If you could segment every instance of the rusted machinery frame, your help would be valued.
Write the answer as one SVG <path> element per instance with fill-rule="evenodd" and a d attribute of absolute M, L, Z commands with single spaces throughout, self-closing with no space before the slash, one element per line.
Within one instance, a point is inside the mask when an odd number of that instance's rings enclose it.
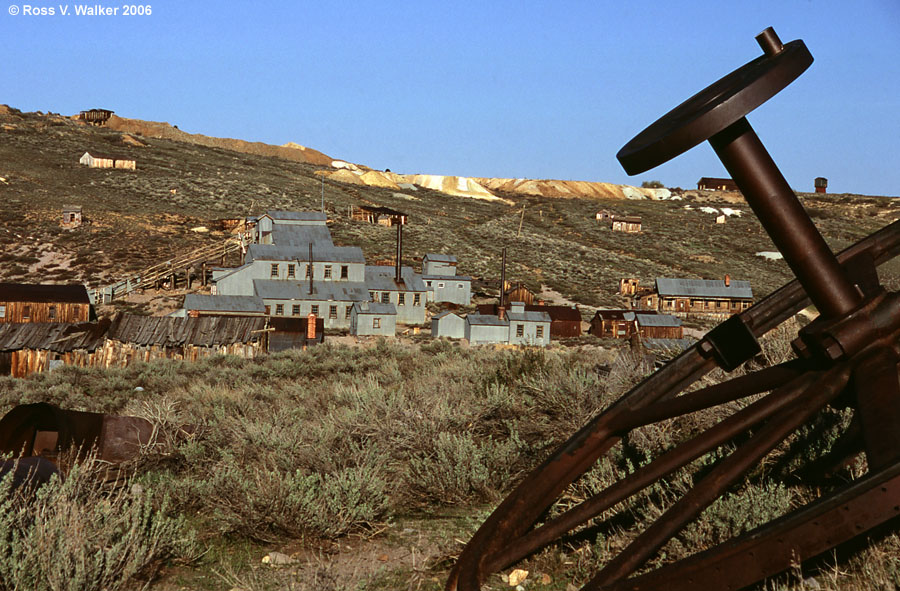
<path fill-rule="evenodd" d="M 553 502 L 564 488 L 585 471 L 618 440 L 607 429 L 610 414 L 640 407 L 673 396 L 716 367 L 715 361 L 700 354 L 700 344 L 686 351 L 624 395 L 606 412 L 588 423 L 529 475 L 498 507 L 479 529 L 461 554 L 448 579 L 447 590 L 477 591 L 484 576 L 495 571 L 486 564 L 487 557 L 498 555 L 507 548 L 514 547 L 518 540 Z M 799 281 L 794 280 L 766 297 L 737 317 L 758 337 L 809 305 L 809 299 Z M 842 264 L 864 253 L 870 254 L 875 265 L 879 266 L 900 254 L 900 220 L 853 244 L 836 256 Z"/>
<path fill-rule="evenodd" d="M 585 591 L 598 589 L 602 586 L 624 578 L 632 573 L 688 523 L 694 519 L 729 487 L 794 431 L 842 391 L 849 378 L 851 368 L 845 362 L 824 373 L 781 413 L 771 419 L 751 436 L 750 440 L 738 448 L 718 464 L 653 523 L 612 560 L 584 587 Z M 790 556 L 786 556 L 781 568 L 790 564 Z"/>
<path fill-rule="evenodd" d="M 788 406 L 804 391 L 817 375 L 799 376 L 773 392 L 732 415 L 688 442 L 681 443 L 589 499 L 527 533 L 495 555 L 489 556 L 486 561 L 487 571 L 497 571 L 521 559 L 643 489 L 659 479 L 685 466 L 692 461 L 730 440 L 747 429 Z M 633 427 L 639 427 L 654 421 L 634 422 Z M 668 402 L 679 401 L 679 397 Z M 656 405 L 647 409 L 655 409 Z"/>
<path fill-rule="evenodd" d="M 734 539 L 657 570 L 600 588 L 604 591 L 647 591 L 663 589 L 670 591 L 693 591 L 697 589 L 740 589 L 780 570 L 787 556 L 791 562 L 798 563 L 814 557 L 900 515 L 900 461 L 879 472 L 869 474 L 828 497 L 824 497 L 800 509 Z"/>

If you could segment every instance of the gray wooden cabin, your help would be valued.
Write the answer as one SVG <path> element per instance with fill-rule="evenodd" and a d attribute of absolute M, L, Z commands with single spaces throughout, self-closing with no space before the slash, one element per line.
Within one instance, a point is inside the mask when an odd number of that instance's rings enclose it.
<path fill-rule="evenodd" d="M 526 311 L 524 303 L 514 301 L 506 315 L 509 323 L 509 333 L 508 342 L 515 345 L 546 346 L 550 344 L 550 331 L 551 319 L 549 313 L 542 311 Z"/>
<path fill-rule="evenodd" d="M 463 317 L 451 311 L 444 311 L 432 317 L 432 326 L 431 330 L 433 338 L 440 338 L 444 337 L 448 338 L 461 339 L 466 338 L 466 319 Z"/>
<path fill-rule="evenodd" d="M 509 321 L 492 315 L 470 314 L 466 317 L 465 337 L 471 345 L 489 344 L 508 343 L 509 339 Z"/>
<path fill-rule="evenodd" d="M 350 334 L 358 336 L 396 336 L 397 311 L 393 304 L 386 304 L 374 302 L 360 302 L 353 305 L 351 313 L 351 319 Z"/>

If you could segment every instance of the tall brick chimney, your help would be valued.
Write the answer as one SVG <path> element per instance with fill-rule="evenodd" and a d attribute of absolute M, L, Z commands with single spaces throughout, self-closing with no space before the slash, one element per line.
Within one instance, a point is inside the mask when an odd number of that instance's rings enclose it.
<path fill-rule="evenodd" d="M 730 287 L 730 277 L 727 273 L 724 277 L 724 283 L 726 287 Z"/>

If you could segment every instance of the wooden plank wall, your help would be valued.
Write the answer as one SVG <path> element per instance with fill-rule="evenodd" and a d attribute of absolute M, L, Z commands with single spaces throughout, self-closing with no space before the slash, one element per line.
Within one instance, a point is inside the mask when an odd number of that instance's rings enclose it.
<path fill-rule="evenodd" d="M 89 321 L 90 304 L 33 302 L 17 302 L 0 302 L 0 305 L 6 305 L 5 317 L 0 318 L 0 322 L 15 323 L 42 323 L 55 322 L 76 323 Z M 51 318 L 50 308 L 55 307 L 55 318 Z"/>
<path fill-rule="evenodd" d="M 33 373 L 47 371 L 51 360 L 60 360 L 66 365 L 106 368 L 113 367 L 125 367 L 135 362 L 147 362 L 159 359 L 169 359 L 193 361 L 217 355 L 233 355 L 244 358 L 254 358 L 266 352 L 263 343 L 237 343 L 213 347 L 200 347 L 189 345 L 169 348 L 157 346 L 140 346 L 114 341 L 106 341 L 105 345 L 93 352 L 81 350 L 64 353 L 57 353 L 44 350 L 23 350 L 0 354 L 0 368 L 5 369 L 5 365 L 9 365 L 9 375 L 13 377 L 25 377 Z"/>

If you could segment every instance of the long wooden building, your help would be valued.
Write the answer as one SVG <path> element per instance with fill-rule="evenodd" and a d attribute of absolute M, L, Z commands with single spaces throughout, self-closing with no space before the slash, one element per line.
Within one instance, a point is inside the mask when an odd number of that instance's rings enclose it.
<path fill-rule="evenodd" d="M 0 283 L 0 323 L 72 323 L 87 322 L 92 319 L 92 308 L 87 289 L 84 285 L 63 285 Z"/>
<path fill-rule="evenodd" d="M 266 321 L 264 317 L 205 317 L 195 318 L 151 317 L 123 314 L 110 321 L 83 323 L 0 324 L 0 375 L 24 377 L 32 373 L 50 370 L 61 365 L 73 365 L 83 367 L 123 367 L 135 362 L 167 358 L 192 361 L 219 354 L 227 354 L 250 358 L 266 353 L 268 348 Z"/>

